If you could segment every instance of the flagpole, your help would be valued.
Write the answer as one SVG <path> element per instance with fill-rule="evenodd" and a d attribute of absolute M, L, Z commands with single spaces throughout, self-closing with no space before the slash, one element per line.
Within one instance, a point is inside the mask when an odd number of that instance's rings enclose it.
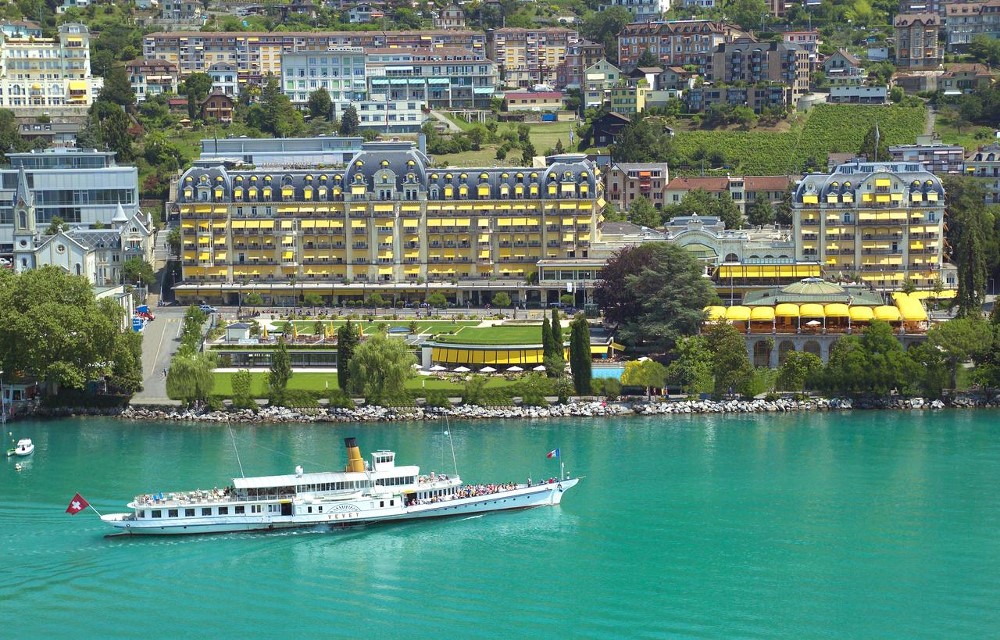
<path fill-rule="evenodd" d="M 89 508 L 93 510 L 99 517 L 103 517 L 101 513 L 91 504 L 88 504 Z"/>

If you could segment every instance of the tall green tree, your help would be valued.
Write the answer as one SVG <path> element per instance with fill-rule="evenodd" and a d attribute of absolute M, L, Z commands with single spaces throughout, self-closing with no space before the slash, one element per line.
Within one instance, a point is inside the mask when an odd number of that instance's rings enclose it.
<path fill-rule="evenodd" d="M 621 377 L 621 383 L 625 386 L 644 387 L 648 398 L 651 394 L 651 389 L 656 388 L 662 389 L 666 386 L 667 370 L 661 363 L 648 359 L 646 360 L 630 361 L 625 363 L 625 367 Z"/>
<path fill-rule="evenodd" d="M 773 224 L 775 220 L 775 212 L 770 202 L 765 198 L 758 198 L 750 207 L 747 213 L 747 218 L 750 224 L 756 226 L 764 226 Z"/>
<path fill-rule="evenodd" d="M 979 315 L 986 295 L 988 269 L 987 258 L 987 247 L 996 240 L 995 222 L 993 212 L 985 206 L 985 192 L 979 184 L 966 177 L 948 176 L 943 181 L 948 198 L 948 229 L 947 236 L 951 249 L 951 257 L 958 269 L 958 291 L 955 303 L 959 316 Z"/>
<path fill-rule="evenodd" d="M 580 32 L 584 37 L 593 42 L 603 44 L 605 51 L 605 58 L 614 64 L 618 63 L 618 35 L 626 25 L 633 21 L 633 16 L 625 7 L 613 6 L 604 11 L 596 11 L 590 14 L 583 22 Z"/>
<path fill-rule="evenodd" d="M 273 401 L 280 404 L 284 396 L 288 382 L 293 374 L 290 356 L 288 352 L 287 345 L 283 337 L 278 340 L 277 348 L 272 351 L 271 363 L 269 369 L 268 377 L 269 393 Z"/>
<path fill-rule="evenodd" d="M 823 364 L 819 356 L 812 353 L 801 351 L 791 351 L 786 356 L 785 360 L 778 369 L 777 376 L 777 388 L 781 390 L 799 392 L 820 387 L 823 371 Z"/>
<path fill-rule="evenodd" d="M 786 226 L 790 226 L 793 222 L 792 189 L 790 185 L 782 195 L 781 199 L 774 208 L 775 220 L 779 225 Z"/>
<path fill-rule="evenodd" d="M 491 302 L 492 305 L 502 310 L 503 308 L 511 306 L 511 300 L 509 295 L 505 292 L 501 291 L 493 295 Z"/>
<path fill-rule="evenodd" d="M 884 131 L 884 127 L 880 128 L 878 123 L 871 125 L 865 135 L 858 153 L 859 156 L 863 156 L 873 161 L 888 161 L 892 159 L 888 149 L 889 145 Z"/>
<path fill-rule="evenodd" d="M 241 369 L 233 374 L 231 383 L 232 389 L 232 402 L 234 408 L 256 408 L 256 403 L 253 397 L 252 388 L 252 375 L 250 371 L 246 369 Z"/>
<path fill-rule="evenodd" d="M 360 135 L 360 122 L 356 107 L 351 103 L 344 111 L 341 117 L 339 131 L 342 136 L 356 136 Z"/>
<path fill-rule="evenodd" d="M 302 114 L 291 103 L 289 97 L 281 92 L 277 78 L 271 76 L 261 91 L 260 99 L 249 107 L 247 111 L 246 121 L 248 125 L 278 138 L 294 137 L 302 134 L 305 129 Z"/>
<path fill-rule="evenodd" d="M 561 355 L 563 351 L 564 340 L 563 339 L 560 315 L 558 308 L 553 308 L 551 312 L 551 325 L 553 348 L 554 352 Z"/>
<path fill-rule="evenodd" d="M 127 283 L 141 283 L 142 285 L 149 286 L 155 283 L 156 279 L 152 265 L 141 257 L 131 257 L 122 264 L 122 275 Z"/>
<path fill-rule="evenodd" d="M 602 270 L 594 299 L 604 312 L 605 324 L 618 332 L 618 339 L 625 345 L 664 352 L 670 348 L 679 337 L 697 333 L 703 322 L 703 308 L 717 298 L 711 286 L 702 275 L 703 267 L 688 251 L 674 244 L 663 242 L 652 242 L 619 250 L 609 259 Z"/>
<path fill-rule="evenodd" d="M 338 361 L 337 371 L 338 379 L 338 384 L 341 389 L 346 391 L 351 388 L 350 381 L 350 362 L 353 357 L 355 350 L 360 342 L 360 331 L 358 326 L 349 319 L 346 323 L 340 326 L 337 331 Z"/>
<path fill-rule="evenodd" d="M 202 72 L 196 72 L 186 76 L 181 87 L 179 88 L 180 94 L 191 97 L 199 106 L 206 99 L 213 85 L 213 80 L 209 74 Z"/>
<path fill-rule="evenodd" d="M 577 314 L 570 326 L 570 364 L 575 392 L 579 395 L 590 395 L 592 391 L 592 364 L 590 348 L 590 334 L 589 325 L 584 314 Z"/>
<path fill-rule="evenodd" d="M 659 227 L 661 223 L 661 217 L 660 213 L 650 201 L 645 196 L 639 196 L 631 204 L 628 211 L 628 221 L 638 225 L 653 228 Z"/>
<path fill-rule="evenodd" d="M 623 130 L 618 139 L 612 147 L 611 152 L 616 161 L 623 162 L 665 162 L 672 163 L 675 157 L 672 135 L 662 120 L 648 117 L 643 117 L 640 113 Z"/>
<path fill-rule="evenodd" d="M 98 96 L 98 100 L 112 102 L 119 105 L 124 108 L 127 112 L 131 112 L 135 106 L 135 93 L 123 67 L 117 66 L 112 68 L 104 78 L 104 84 Z"/>
<path fill-rule="evenodd" d="M 89 283 L 84 276 L 71 276 L 58 267 L 46 266 L 15 275 L 8 270 L 0 270 L 0 370 L 43 381 L 52 391 L 62 387 L 81 389 L 89 381 L 95 381 L 115 374 L 115 356 L 131 357 L 126 341 L 118 345 L 122 331 L 122 311 L 97 300 Z M 128 375 L 128 361 L 119 365 L 118 374 Z"/>
<path fill-rule="evenodd" d="M 207 353 L 196 353 L 187 355 L 176 355 L 171 364 L 166 381 L 166 388 L 168 396 L 173 399 L 178 400 L 189 406 L 197 402 L 204 402 L 209 399 L 214 389 L 214 376 L 213 371 L 215 364 L 213 354 Z"/>
<path fill-rule="evenodd" d="M 861 342 L 867 358 L 867 388 L 876 394 L 885 395 L 894 389 L 905 392 L 916 377 L 912 361 L 908 357 L 902 345 L 896 337 L 888 323 L 874 320 L 863 332 Z"/>
<path fill-rule="evenodd" d="M 117 160 L 121 163 L 131 162 L 136 158 L 132 146 L 132 137 L 129 133 L 129 119 L 124 109 L 114 102 L 97 100 L 89 109 L 87 121 L 78 139 L 78 145 L 96 148 L 105 148 L 116 153 Z"/>
<path fill-rule="evenodd" d="M 5 109 L 0 109 L 0 158 L 6 159 L 6 154 L 12 152 L 26 151 L 30 148 L 30 144 L 20 134 L 20 128 L 16 118 L 12 111 Z"/>
<path fill-rule="evenodd" d="M 350 383 L 352 392 L 363 395 L 369 404 L 403 404 L 406 398 L 405 383 L 413 374 L 412 366 L 416 363 L 416 359 L 402 339 L 388 337 L 385 332 L 378 332 L 357 347 L 350 361 Z"/>
<path fill-rule="evenodd" d="M 714 325 L 704 334 L 708 347 L 712 354 L 712 371 L 714 382 L 713 390 L 716 396 L 722 396 L 731 393 L 741 393 L 745 390 L 745 386 L 753 379 L 754 369 L 750 363 L 744 339 L 741 333 L 730 325 L 719 323 Z"/>
<path fill-rule="evenodd" d="M 639 57 L 636 64 L 637 67 L 653 67 L 660 66 L 660 62 L 656 55 L 648 48 L 642 52 Z"/>
<path fill-rule="evenodd" d="M 678 338 L 675 349 L 674 358 L 667 368 L 667 379 L 669 384 L 680 388 L 688 396 L 711 392 L 714 386 L 713 367 L 713 355 L 705 338 L 699 335 Z"/>
<path fill-rule="evenodd" d="M 728 229 L 740 229 L 743 225 L 743 217 L 739 209 L 728 192 L 716 196 L 702 189 L 694 189 L 685 194 L 679 203 L 665 207 L 663 213 L 663 219 L 669 220 L 675 217 L 696 215 L 703 216 L 714 216 L 720 218 Z"/>
<path fill-rule="evenodd" d="M 949 376 L 950 387 L 954 389 L 957 385 L 958 367 L 974 359 L 984 360 L 988 358 L 987 352 L 993 348 L 993 327 L 979 315 L 970 315 L 936 324 L 929 329 L 927 335 L 927 343 L 943 355 Z"/>
<path fill-rule="evenodd" d="M 330 95 L 326 89 L 322 87 L 309 94 L 308 102 L 307 104 L 310 115 L 312 119 L 323 118 L 330 119 L 332 111 L 333 105 Z"/>

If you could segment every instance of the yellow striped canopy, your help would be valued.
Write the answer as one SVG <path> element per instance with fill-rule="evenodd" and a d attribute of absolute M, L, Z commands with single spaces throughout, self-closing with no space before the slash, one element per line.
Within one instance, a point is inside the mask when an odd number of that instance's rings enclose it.
<path fill-rule="evenodd" d="M 750 307 L 740 306 L 732 306 L 727 309 L 726 319 L 732 321 L 746 321 L 750 319 L 751 311 Z"/>
<path fill-rule="evenodd" d="M 775 311 L 774 313 L 775 317 L 799 317 L 799 307 L 797 304 L 787 303 L 780 303 L 775 307 Z"/>
<path fill-rule="evenodd" d="M 850 316 L 850 311 L 848 305 L 841 303 L 831 303 L 826 305 L 824 309 L 826 317 L 831 318 L 845 318 Z"/>
<path fill-rule="evenodd" d="M 876 307 L 873 310 L 875 319 L 879 320 L 892 322 L 900 320 L 901 316 L 898 307 L 885 305 Z"/>
<path fill-rule="evenodd" d="M 755 321 L 773 321 L 775 317 L 775 311 L 773 307 L 767 306 L 760 306 L 751 308 L 750 320 Z"/>
<path fill-rule="evenodd" d="M 873 310 L 871 307 L 853 306 L 849 308 L 851 322 L 870 322 L 874 316 Z"/>
<path fill-rule="evenodd" d="M 909 297 L 897 300 L 897 306 L 903 320 L 914 322 L 926 321 L 928 317 L 926 311 L 920 301 L 913 298 Z"/>
<path fill-rule="evenodd" d="M 709 306 L 704 309 L 707 315 L 707 319 L 710 321 L 716 321 L 725 320 L 727 315 L 726 308 L 722 306 Z"/>
<path fill-rule="evenodd" d="M 823 304 L 807 303 L 801 305 L 799 308 L 799 313 L 800 317 L 817 318 L 821 318 L 825 316 Z"/>

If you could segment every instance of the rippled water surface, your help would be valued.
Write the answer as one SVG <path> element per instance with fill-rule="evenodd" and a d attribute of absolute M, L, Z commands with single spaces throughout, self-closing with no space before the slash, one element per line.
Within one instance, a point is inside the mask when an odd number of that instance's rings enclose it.
<path fill-rule="evenodd" d="M 239 472 L 234 441 L 247 476 L 288 472 L 300 463 L 309 471 L 343 466 L 343 437 L 356 435 L 363 451 L 395 448 L 399 462 L 450 473 L 452 453 L 442 424 L 237 427 L 231 437 L 226 428 L 84 420 L 13 424 L 13 436 L 34 438 L 36 453 L 20 472 L 11 460 L 0 462 L 0 551 L 5 563 L 0 586 L 3 637 L 46 638 L 615 638 L 995 638 L 1000 628 L 1000 412 L 930 412 L 731 417 L 670 417 L 591 421 L 452 423 L 450 428 L 461 473 L 468 482 L 538 479 L 558 473 L 558 463 L 545 459 L 545 452 L 559 446 L 568 470 L 586 477 L 557 508 L 348 530 L 168 538 L 104 538 L 105 530 L 92 510 L 73 517 L 63 512 L 77 490 L 102 512 L 116 511 L 135 493 L 224 486 Z"/>

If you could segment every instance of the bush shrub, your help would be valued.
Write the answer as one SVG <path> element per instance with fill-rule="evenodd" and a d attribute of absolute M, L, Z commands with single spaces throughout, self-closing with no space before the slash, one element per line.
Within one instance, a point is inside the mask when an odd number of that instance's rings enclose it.
<path fill-rule="evenodd" d="M 352 397 L 344 391 L 339 389 L 335 389 L 329 394 L 328 401 L 328 407 L 333 408 L 354 409 L 356 406 Z"/>
<path fill-rule="evenodd" d="M 302 390 L 292 390 L 286 389 L 280 396 L 271 398 L 271 403 L 275 405 L 290 408 L 317 408 L 319 404 L 314 394 L 308 391 Z"/>
<path fill-rule="evenodd" d="M 429 407 L 444 408 L 449 408 L 452 406 L 449 397 L 445 391 L 441 390 L 433 390 L 426 393 L 425 400 L 425 406 Z"/>
<path fill-rule="evenodd" d="M 592 378 L 592 391 L 595 395 L 602 396 L 612 400 L 617 399 L 621 396 L 622 390 L 622 384 L 618 379 L 612 378 Z"/>

